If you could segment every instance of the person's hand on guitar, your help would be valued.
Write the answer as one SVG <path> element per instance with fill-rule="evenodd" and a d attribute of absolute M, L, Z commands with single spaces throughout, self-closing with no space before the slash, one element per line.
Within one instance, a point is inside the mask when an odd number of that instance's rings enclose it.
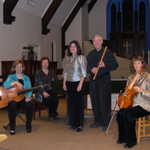
<path fill-rule="evenodd" d="M 44 98 L 46 98 L 50 96 L 47 92 L 44 91 L 43 94 Z"/>
<path fill-rule="evenodd" d="M 20 89 L 24 88 L 23 87 L 23 85 L 17 81 L 15 81 L 11 83 L 11 86 L 14 87 L 18 87 Z"/>
<path fill-rule="evenodd" d="M 142 89 L 140 87 L 136 86 L 133 87 L 134 91 L 136 91 L 138 93 L 142 92 Z"/>
<path fill-rule="evenodd" d="M 30 102 L 32 98 L 30 97 L 26 97 L 25 100 L 26 102 Z"/>

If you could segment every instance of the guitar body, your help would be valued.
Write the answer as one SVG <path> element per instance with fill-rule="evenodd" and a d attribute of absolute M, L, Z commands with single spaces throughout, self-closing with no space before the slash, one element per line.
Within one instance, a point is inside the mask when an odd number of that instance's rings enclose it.
<path fill-rule="evenodd" d="M 118 104 L 119 108 L 121 108 L 122 110 L 122 108 L 126 109 L 127 108 L 132 107 L 133 103 L 133 99 L 136 93 L 133 89 L 134 88 L 130 89 L 127 88 L 124 93 L 119 96 L 118 99 Z"/>
<path fill-rule="evenodd" d="M 16 87 L 10 89 L 6 89 L 2 87 L 0 87 L 0 108 L 2 108 L 7 107 L 9 102 L 12 101 L 19 102 L 23 100 L 24 99 L 24 95 L 23 94 L 19 95 L 18 96 L 18 92 L 19 92 L 23 89 L 20 89 Z"/>
<path fill-rule="evenodd" d="M 34 90 L 38 89 L 39 88 L 43 88 L 47 86 L 50 86 L 51 84 L 51 82 L 46 84 L 36 86 L 31 88 L 26 89 L 20 88 L 20 87 L 16 85 L 13 87 L 9 89 L 3 88 L 5 87 L 0 87 L 0 108 L 3 108 L 7 106 L 10 101 L 20 102 L 21 101 L 25 98 L 24 93 Z"/>
<path fill-rule="evenodd" d="M 141 74 L 137 73 L 136 73 L 132 79 L 132 80 L 128 86 L 126 88 L 124 93 L 118 97 L 118 105 L 122 110 L 122 108 L 126 109 L 127 108 L 132 107 L 133 103 L 133 99 L 136 93 L 138 93 L 134 90 L 134 86 L 136 82 L 136 81 L 140 79 Z"/>

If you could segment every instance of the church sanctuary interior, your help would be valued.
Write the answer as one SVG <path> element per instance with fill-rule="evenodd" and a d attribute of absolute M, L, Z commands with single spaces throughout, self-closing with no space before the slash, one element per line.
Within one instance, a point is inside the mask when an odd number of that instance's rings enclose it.
<path fill-rule="evenodd" d="M 122 150 L 126 149 L 141 150 L 150 150 L 150 0 L 0 0 L 0 150 Z M 126 117 L 122 123 L 122 127 L 127 122 L 134 124 L 135 142 L 129 144 L 128 139 L 121 141 L 118 119 L 120 110 L 128 110 L 135 107 L 139 107 L 146 112 L 133 119 L 134 123 Z M 99 116 L 99 112 L 103 115 L 103 109 L 97 110 L 99 104 L 93 101 L 91 94 L 95 92 L 91 83 L 101 88 L 105 86 L 105 82 L 101 82 L 101 78 L 107 81 L 103 76 L 108 75 L 110 81 L 106 90 L 110 90 L 110 98 L 107 94 L 99 93 L 97 97 L 102 97 L 101 94 L 109 98 L 110 107 L 106 108 L 110 110 L 109 120 L 99 117 L 97 122 L 95 118 Z M 91 65 L 89 56 L 92 54 L 93 49 L 99 58 L 97 63 L 93 67 L 97 69 L 95 81 L 92 75 L 94 69 L 88 69 Z M 120 106 L 118 100 L 122 95 L 133 102 L 129 108 L 124 108 Z M 134 105 L 134 101 L 138 95 L 148 100 L 141 106 Z M 76 102 L 71 102 L 72 96 L 77 101 L 77 95 L 82 98 L 81 109 Z M 140 62 L 143 69 L 136 73 L 136 69 L 131 67 L 136 67 L 135 62 Z M 106 63 L 111 63 L 111 59 L 116 61 L 116 68 L 112 69 Z M 80 62 L 80 47 L 85 63 Z M 144 97 L 144 89 L 140 86 L 145 83 L 147 95 Z M 129 78 L 133 72 L 135 70 L 134 77 L 130 85 Z M 138 82 L 139 78 L 143 77 L 143 72 L 147 74 L 147 79 L 143 78 Z M 104 126 L 98 121 L 103 119 L 106 124 Z M 70 82 L 69 78 L 69 73 L 73 76 Z M 134 91 L 134 95 L 125 91 Z M 126 132 L 122 138 L 128 137 Z M 95 44 L 100 45 L 100 48 L 96 48 Z M 133 61 L 132 57 L 141 59 L 134 60 Z M 74 124 L 79 122 L 81 124 L 76 126 Z M 79 83 L 76 89 L 74 84 Z M 70 93 L 73 87 L 74 93 Z M 100 106 L 104 105 L 104 99 Z M 77 69 L 83 76 L 78 74 Z M 84 74 L 84 66 L 85 65 L 85 77 Z M 102 75 L 102 70 L 106 70 Z M 107 66 L 110 70 L 107 72 Z M 98 38 L 97 44 L 95 39 Z M 76 65 L 75 59 L 78 60 Z M 126 97 L 126 93 L 130 98 Z M 80 122 L 84 121 L 84 125 Z M 75 68 L 77 66 L 81 68 Z"/>

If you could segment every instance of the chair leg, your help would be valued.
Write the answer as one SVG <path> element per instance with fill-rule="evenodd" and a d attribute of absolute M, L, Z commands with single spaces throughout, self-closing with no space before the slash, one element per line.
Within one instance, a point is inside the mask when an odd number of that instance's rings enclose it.
<path fill-rule="evenodd" d="M 39 110 L 39 119 L 41 116 L 41 110 Z"/>
<path fill-rule="evenodd" d="M 141 143 L 140 142 L 141 136 L 140 138 L 141 134 L 141 118 L 138 119 L 137 128 L 137 143 Z"/>
<path fill-rule="evenodd" d="M 37 112 L 33 111 L 33 120 L 37 119 L 36 118 L 36 113 Z"/>
<path fill-rule="evenodd" d="M 146 121 L 144 116 L 143 121 L 143 136 L 145 136 L 146 135 L 145 130 L 145 121 Z"/>
<path fill-rule="evenodd" d="M 18 114 L 19 119 L 25 123 L 26 122 L 25 119 L 20 115 L 22 114 Z"/>

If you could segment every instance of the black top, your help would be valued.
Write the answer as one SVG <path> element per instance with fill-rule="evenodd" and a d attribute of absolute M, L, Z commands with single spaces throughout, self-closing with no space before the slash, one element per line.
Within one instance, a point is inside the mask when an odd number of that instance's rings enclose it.
<path fill-rule="evenodd" d="M 49 71 L 48 74 L 45 74 L 42 70 L 40 71 L 36 74 L 35 80 L 35 84 L 38 85 L 42 85 L 47 84 L 52 82 L 52 76 Z M 52 88 L 51 83 L 50 85 L 45 87 L 41 89 L 40 88 L 40 92 L 47 91 L 47 92 L 52 90 Z"/>
<path fill-rule="evenodd" d="M 24 84 L 23 79 L 18 79 L 18 82 L 22 84 L 24 87 Z"/>
<path fill-rule="evenodd" d="M 108 76 L 110 72 L 111 71 L 117 69 L 118 65 L 118 64 L 115 58 L 110 50 L 107 50 L 103 60 L 105 64 L 105 67 L 104 68 L 100 68 L 100 69 L 97 75 L 97 78 L 100 78 L 107 74 Z M 93 50 L 88 54 L 87 59 L 88 63 L 87 70 L 88 73 L 91 73 L 91 69 L 94 67 L 98 67 L 97 66 L 100 61 L 102 55 L 104 51 L 102 48 L 100 51 L 98 51 L 95 49 Z"/>

